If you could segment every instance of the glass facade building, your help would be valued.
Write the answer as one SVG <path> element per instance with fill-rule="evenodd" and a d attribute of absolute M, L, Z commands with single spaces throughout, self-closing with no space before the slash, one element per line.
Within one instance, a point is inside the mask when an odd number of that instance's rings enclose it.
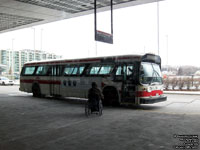
<path fill-rule="evenodd" d="M 9 50 L 0 50 L 0 64 L 5 65 L 6 65 L 6 69 L 3 71 L 8 74 L 15 73 L 19 74 L 21 72 L 21 68 L 22 68 L 24 63 L 31 61 L 37 61 L 49 59 L 59 59 L 63 57 L 50 53 L 44 52 L 46 51 L 32 50 L 26 49 L 24 50 L 15 51 Z M 15 70 L 14 71 L 14 72 L 11 71 Z"/>

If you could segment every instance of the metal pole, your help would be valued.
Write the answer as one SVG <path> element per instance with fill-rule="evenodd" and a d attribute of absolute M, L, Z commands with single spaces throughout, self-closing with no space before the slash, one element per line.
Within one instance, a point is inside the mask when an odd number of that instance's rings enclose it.
<path fill-rule="evenodd" d="M 166 46 L 167 58 L 167 67 L 168 65 L 168 35 L 166 35 Z"/>
<path fill-rule="evenodd" d="M 12 62 L 11 67 L 12 65 L 11 69 L 12 68 L 11 76 L 13 77 L 11 77 L 13 80 L 14 72 L 14 40 L 16 39 L 12 39 Z"/>
<path fill-rule="evenodd" d="M 96 55 L 97 57 L 97 41 L 95 41 L 95 43 Z"/>
<path fill-rule="evenodd" d="M 42 52 L 42 47 L 43 45 L 42 46 L 43 42 L 42 44 L 43 40 L 43 29 L 41 29 L 41 50 Z"/>
<path fill-rule="evenodd" d="M 113 0 L 111 0 L 111 4 L 110 2 L 111 8 L 111 33 L 113 37 Z"/>
<path fill-rule="evenodd" d="M 97 26 L 97 18 L 96 20 L 97 16 L 97 11 L 96 4 L 96 0 L 94 0 L 94 21 L 95 23 L 94 24 L 95 28 L 94 26 L 95 32 L 94 30 L 95 34 L 95 39 L 96 41 L 96 37 L 97 35 L 96 36 L 97 32 L 96 34 Z"/>
<path fill-rule="evenodd" d="M 159 56 L 160 44 L 159 46 L 160 42 L 159 44 L 159 37 L 160 39 L 159 35 L 160 37 L 159 33 L 160 35 L 159 30 L 160 30 L 159 23 L 159 1 L 157 1 L 157 44 L 158 48 L 157 46 L 158 50 L 158 54 Z"/>
<path fill-rule="evenodd" d="M 36 56 L 35 51 L 35 28 L 32 27 L 31 30 L 32 28 L 34 32 L 33 33 L 33 41 L 34 53 L 33 52 L 34 55 L 33 59 L 35 60 L 35 54 Z"/>
<path fill-rule="evenodd" d="M 97 29 L 97 11 L 96 2 L 97 4 L 96 0 L 94 0 L 94 14 L 95 28 L 95 45 L 96 57 L 97 55 L 97 40 L 96 42 L 97 36 L 97 31 L 96 33 Z"/>
<path fill-rule="evenodd" d="M 35 51 L 35 27 L 34 29 L 34 61 L 36 58 L 35 54 L 36 56 Z"/>

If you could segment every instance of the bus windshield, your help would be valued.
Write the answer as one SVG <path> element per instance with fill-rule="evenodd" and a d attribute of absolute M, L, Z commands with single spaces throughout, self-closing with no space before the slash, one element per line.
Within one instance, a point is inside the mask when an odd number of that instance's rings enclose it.
<path fill-rule="evenodd" d="M 141 63 L 140 72 L 140 83 L 143 84 L 147 84 L 151 85 L 156 84 L 162 84 L 162 78 L 160 69 L 159 65 L 154 63 L 143 62 Z"/>

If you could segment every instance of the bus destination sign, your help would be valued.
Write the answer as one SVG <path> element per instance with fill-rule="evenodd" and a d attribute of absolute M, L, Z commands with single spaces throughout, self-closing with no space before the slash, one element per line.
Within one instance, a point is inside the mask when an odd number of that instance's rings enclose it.
<path fill-rule="evenodd" d="M 108 33 L 97 30 L 96 29 L 95 40 L 98 41 L 103 42 L 111 44 L 113 44 L 113 35 Z"/>

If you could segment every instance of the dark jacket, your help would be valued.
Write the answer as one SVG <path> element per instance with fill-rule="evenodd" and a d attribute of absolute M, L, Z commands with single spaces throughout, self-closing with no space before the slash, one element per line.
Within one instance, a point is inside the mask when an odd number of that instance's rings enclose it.
<path fill-rule="evenodd" d="M 100 89 L 95 87 L 96 88 L 92 87 L 94 88 L 89 89 L 88 96 L 89 101 L 95 100 L 99 100 L 98 101 L 104 98 L 104 97 Z"/>

